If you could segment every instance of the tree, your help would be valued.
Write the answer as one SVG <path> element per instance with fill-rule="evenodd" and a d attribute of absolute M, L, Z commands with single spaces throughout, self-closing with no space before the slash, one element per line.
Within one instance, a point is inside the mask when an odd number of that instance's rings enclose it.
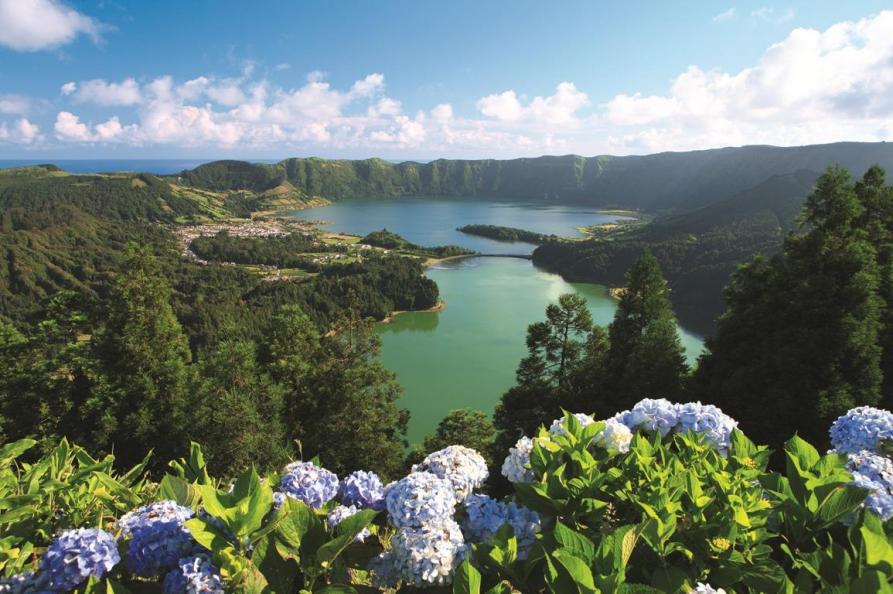
<path fill-rule="evenodd" d="M 877 250 L 870 239 L 865 208 L 845 169 L 830 168 L 822 176 L 804 207 L 802 232 L 787 237 L 783 254 L 769 260 L 760 257 L 737 271 L 725 293 L 727 312 L 719 319 L 716 337 L 708 341 L 709 353 L 703 356 L 692 388 L 701 399 L 714 402 L 740 421 L 743 430 L 760 442 L 778 446 L 782 436 L 797 431 L 807 440 L 826 444 L 828 425 L 843 412 L 860 404 L 878 404 L 882 380 L 880 335 L 883 301 L 879 294 L 881 282 Z M 870 170 L 864 184 L 876 186 L 877 172 Z"/>
<path fill-rule="evenodd" d="M 191 394 L 190 352 L 187 340 L 171 308 L 171 291 L 162 275 L 158 262 L 149 248 L 129 246 L 108 300 L 107 323 L 97 340 L 96 353 L 101 366 L 102 382 L 88 404 L 90 409 L 100 416 L 96 438 L 97 443 L 115 451 L 117 462 L 125 467 L 135 464 L 154 448 L 157 464 L 182 454 L 187 444 L 183 428 L 195 422 L 196 406 Z"/>
<path fill-rule="evenodd" d="M 608 398 L 614 411 L 627 409 L 644 397 L 663 397 L 674 399 L 679 397 L 688 371 L 681 342 L 676 331 L 676 321 L 668 295 L 668 288 L 655 257 L 648 251 L 636 260 L 626 275 L 625 283 L 614 319 L 609 328 L 609 348 L 606 365 L 611 392 Z"/>
<path fill-rule="evenodd" d="M 197 388 L 199 402 L 194 426 L 184 427 L 192 439 L 202 444 L 209 465 L 218 474 L 232 476 L 254 464 L 263 469 L 278 469 L 290 459 L 290 446 L 283 421 L 284 396 L 285 390 L 257 365 L 255 343 L 244 340 L 228 340 L 219 344 L 201 364 L 200 378 Z"/>
<path fill-rule="evenodd" d="M 461 445 L 474 449 L 483 455 L 489 467 L 493 466 L 490 455 L 495 436 L 495 428 L 489 416 L 482 411 L 465 408 L 450 411 L 439 423 L 434 433 L 425 437 L 422 444 L 417 444 L 408 457 L 407 465 L 418 463 L 428 454 L 452 445 Z"/>
<path fill-rule="evenodd" d="M 341 473 L 361 469 L 373 469 L 384 475 L 396 476 L 402 468 L 408 412 L 396 405 L 401 389 L 393 374 L 377 361 L 381 344 L 369 321 L 355 320 L 343 321 L 321 337 L 298 306 L 286 306 L 276 315 L 268 332 L 266 362 L 273 376 L 285 385 L 284 404 L 285 424 L 289 438 L 299 440 L 305 460 L 317 456 L 326 467 Z"/>

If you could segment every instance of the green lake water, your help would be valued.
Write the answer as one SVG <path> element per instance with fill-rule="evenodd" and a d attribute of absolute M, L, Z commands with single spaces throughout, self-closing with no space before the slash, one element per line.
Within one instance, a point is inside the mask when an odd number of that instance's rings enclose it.
<path fill-rule="evenodd" d="M 410 411 L 409 440 L 418 443 L 452 408 L 471 407 L 491 413 L 503 392 L 513 384 L 515 369 L 525 353 L 526 325 L 543 319 L 546 306 L 563 293 L 577 291 L 586 297 L 595 321 L 606 326 L 611 320 L 617 305 L 602 285 L 566 282 L 559 276 L 538 269 L 524 259 L 478 257 L 447 262 L 427 270 L 428 276 L 437 282 L 447 309 L 441 312 L 414 312 L 397 315 L 392 323 L 377 326 L 383 343 L 382 362 L 396 374 L 405 391 L 400 404 Z M 529 254 L 535 246 L 524 243 L 506 243 L 462 234 L 455 229 L 466 224 L 478 223 L 511 226 L 544 233 L 573 236 L 577 227 L 613 221 L 620 217 L 580 206 L 536 205 L 484 199 L 416 198 L 344 201 L 325 207 L 294 212 L 296 218 L 327 221 L 329 229 L 361 235 L 384 227 L 419 245 L 459 244 L 482 253 Z M 696 358 L 703 348 L 701 337 L 679 329 L 690 362 Z"/>

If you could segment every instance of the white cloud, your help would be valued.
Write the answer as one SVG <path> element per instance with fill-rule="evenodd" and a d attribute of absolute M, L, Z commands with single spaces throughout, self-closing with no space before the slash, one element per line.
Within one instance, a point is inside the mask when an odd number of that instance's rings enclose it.
<path fill-rule="evenodd" d="M 142 100 L 140 85 L 132 78 L 126 78 L 121 83 L 109 82 L 102 79 L 97 79 L 86 81 L 74 86 L 70 82 L 63 86 L 62 90 L 65 95 L 66 89 L 75 92 L 74 97 L 76 101 L 92 103 L 105 106 L 125 106 L 139 104 Z"/>
<path fill-rule="evenodd" d="M 0 114 L 25 114 L 29 111 L 30 105 L 30 101 L 25 97 L 18 95 L 0 95 Z"/>
<path fill-rule="evenodd" d="M 795 14 L 795 10 L 790 8 L 778 13 L 774 7 L 761 7 L 751 12 L 751 17 L 761 20 L 778 24 L 786 22 L 794 18 Z"/>
<path fill-rule="evenodd" d="M 58 0 L 0 0 L 0 44 L 18 51 L 37 51 L 51 49 L 72 42 L 79 34 L 85 34 L 98 42 L 101 25 L 95 20 L 76 11 Z"/>
<path fill-rule="evenodd" d="M 553 125 L 562 125 L 573 124 L 577 123 L 577 112 L 589 104 L 588 95 L 578 90 L 573 82 L 562 82 L 557 86 L 554 94 L 547 97 L 537 96 L 525 106 L 521 102 L 513 89 L 499 94 L 488 95 L 482 98 L 477 102 L 477 107 L 483 115 L 499 120 L 509 122 L 528 121 Z"/>
<path fill-rule="evenodd" d="M 0 122 L 0 141 L 28 145 L 40 143 L 42 139 L 38 125 L 34 124 L 24 117 L 15 121 L 10 128 L 6 122 Z"/>
<path fill-rule="evenodd" d="M 736 15 L 736 7 L 732 7 L 720 13 L 719 13 L 712 18 L 713 22 L 721 23 L 729 21 L 734 19 Z"/>
<path fill-rule="evenodd" d="M 68 96 L 75 92 L 77 88 L 77 84 L 73 81 L 64 84 L 60 87 L 60 91 L 62 95 Z"/>
<path fill-rule="evenodd" d="M 60 140 L 70 142 L 105 142 L 115 140 L 127 130 L 120 123 L 118 117 L 114 117 L 93 127 L 80 121 L 79 117 L 67 111 L 58 112 L 54 128 L 56 137 Z"/>

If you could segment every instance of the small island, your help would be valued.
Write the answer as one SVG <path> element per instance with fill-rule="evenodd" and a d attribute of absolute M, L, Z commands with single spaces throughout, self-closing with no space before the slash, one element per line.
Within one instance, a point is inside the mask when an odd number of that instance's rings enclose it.
<path fill-rule="evenodd" d="M 468 224 L 456 229 L 463 233 L 480 236 L 500 241 L 512 241 L 529 243 L 539 245 L 551 240 L 560 239 L 555 235 L 549 235 L 512 227 L 483 224 Z"/>

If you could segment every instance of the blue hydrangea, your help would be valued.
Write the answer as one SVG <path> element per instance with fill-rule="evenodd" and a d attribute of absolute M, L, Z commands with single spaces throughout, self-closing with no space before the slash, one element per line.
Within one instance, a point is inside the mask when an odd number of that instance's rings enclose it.
<path fill-rule="evenodd" d="M 707 442 L 721 452 L 727 452 L 731 444 L 731 434 L 738 423 L 714 405 L 704 405 L 698 402 L 677 405 L 678 419 L 677 431 L 693 431 L 705 437 Z"/>
<path fill-rule="evenodd" d="M 604 429 L 596 435 L 593 441 L 595 444 L 605 448 L 616 450 L 622 453 L 628 453 L 632 439 L 632 432 L 627 426 L 615 419 L 608 419 L 605 423 Z"/>
<path fill-rule="evenodd" d="M 0 578 L 0 594 L 54 594 L 50 587 L 50 580 L 48 575 L 44 573 L 36 573 L 29 571 L 7 578 Z"/>
<path fill-rule="evenodd" d="M 330 530 L 334 530 L 334 528 L 346 519 L 356 514 L 360 510 L 353 506 L 347 506 L 341 505 L 332 509 L 327 516 L 327 524 Z M 354 541 L 359 542 L 364 542 L 371 534 L 368 528 L 364 528 L 355 538 Z"/>
<path fill-rule="evenodd" d="M 676 405 L 665 399 L 642 399 L 631 410 L 616 414 L 614 419 L 622 423 L 633 431 L 642 430 L 649 432 L 659 431 L 664 437 L 674 429 L 678 422 L 678 410 Z"/>
<path fill-rule="evenodd" d="M 391 540 L 391 554 L 388 559 L 393 565 L 393 573 L 408 584 L 420 587 L 449 584 L 452 580 L 453 573 L 468 553 L 468 547 L 465 543 L 460 527 L 454 520 L 443 520 L 436 523 L 430 523 L 420 527 L 404 527 L 399 529 Z"/>
<path fill-rule="evenodd" d="M 566 435 L 567 432 L 564 426 L 565 418 L 561 417 L 562 418 L 555 419 L 550 426 L 548 431 L 552 436 Z M 573 415 L 584 428 L 594 423 L 595 421 L 591 416 L 583 413 L 574 413 Z"/>
<path fill-rule="evenodd" d="M 452 485 L 449 481 L 428 472 L 414 472 L 387 487 L 385 497 L 385 502 L 390 522 L 396 527 L 417 527 L 428 523 L 441 521 L 452 516 L 457 502 Z"/>
<path fill-rule="evenodd" d="M 479 543 L 490 543 L 494 535 L 503 526 L 507 524 L 511 526 L 518 543 L 518 558 L 526 559 L 538 533 L 541 532 L 541 522 L 538 514 L 522 506 L 518 506 L 514 502 L 504 503 L 484 495 L 472 495 L 465 503 L 466 516 L 462 524 L 462 529 L 468 541 Z"/>
<path fill-rule="evenodd" d="M 866 450 L 878 454 L 880 443 L 885 440 L 893 440 L 893 412 L 868 406 L 862 406 L 850 410 L 834 422 L 829 430 L 832 447 L 840 453 L 851 454 Z"/>
<path fill-rule="evenodd" d="M 51 591 L 66 592 L 74 589 L 91 577 L 100 578 L 114 567 L 120 560 L 116 541 L 112 535 L 102 530 L 89 528 L 65 531 L 52 543 L 41 558 L 39 572 L 48 579 Z"/>
<path fill-rule="evenodd" d="M 512 483 L 528 483 L 534 481 L 536 477 L 531 469 L 528 467 L 530 463 L 530 458 L 534 445 L 541 442 L 546 442 L 550 441 L 548 437 L 537 437 L 535 438 L 523 437 L 516 442 L 515 446 L 509 449 L 509 453 L 505 459 L 500 472 Z"/>
<path fill-rule="evenodd" d="M 218 570 L 212 563 L 209 557 L 203 553 L 178 560 L 176 568 L 172 570 L 166 575 L 163 585 L 165 594 L 224 594 L 224 584 Z"/>
<path fill-rule="evenodd" d="M 484 458 L 476 450 L 460 445 L 452 445 L 430 454 L 419 464 L 413 466 L 413 472 L 429 472 L 441 478 L 449 481 L 452 485 L 458 501 L 464 501 L 474 490 L 482 485 L 489 475 Z"/>
<path fill-rule="evenodd" d="M 887 458 L 865 450 L 858 453 L 850 454 L 847 466 L 854 478 L 853 484 L 869 490 L 869 494 L 865 501 L 865 506 L 886 521 L 893 517 L 893 461 Z"/>
<path fill-rule="evenodd" d="M 381 480 L 375 472 L 355 471 L 341 481 L 339 492 L 340 501 L 345 505 L 360 508 L 369 508 L 381 511 L 384 507 L 384 488 Z"/>
<path fill-rule="evenodd" d="M 339 488 L 339 480 L 335 474 L 310 462 L 294 462 L 285 467 L 286 474 L 281 478 L 280 489 L 285 495 L 302 501 L 314 509 L 318 509 L 337 496 Z"/>
<path fill-rule="evenodd" d="M 279 491 L 273 492 L 273 509 L 277 510 L 281 509 L 287 497 L 285 494 Z"/>
<path fill-rule="evenodd" d="M 142 577 L 155 577 L 175 567 L 179 559 L 195 554 L 201 550 L 184 523 L 194 515 L 193 511 L 172 501 L 163 501 L 145 506 L 124 517 L 119 523 L 122 527 L 122 534 L 130 536 L 126 557 L 126 565 L 133 574 Z"/>

